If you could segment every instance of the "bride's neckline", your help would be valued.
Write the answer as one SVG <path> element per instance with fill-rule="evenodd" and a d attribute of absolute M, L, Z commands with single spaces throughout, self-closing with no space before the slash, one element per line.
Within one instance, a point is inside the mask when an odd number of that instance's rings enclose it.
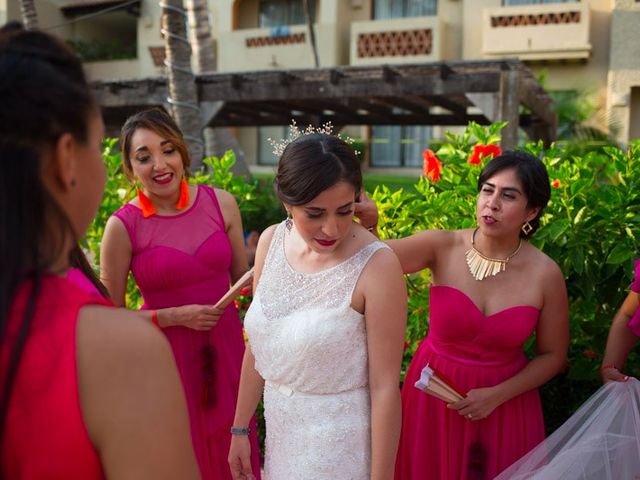
<path fill-rule="evenodd" d="M 281 242 L 281 246 L 284 262 L 289 270 L 294 274 L 298 276 L 311 277 L 323 275 L 339 268 L 348 262 L 370 245 L 376 241 L 373 241 L 366 244 L 351 255 L 338 263 L 329 267 L 320 270 L 316 272 L 303 272 L 296 269 L 292 266 L 287 256 L 285 248 L 285 240 L 287 232 L 282 224 Z"/>

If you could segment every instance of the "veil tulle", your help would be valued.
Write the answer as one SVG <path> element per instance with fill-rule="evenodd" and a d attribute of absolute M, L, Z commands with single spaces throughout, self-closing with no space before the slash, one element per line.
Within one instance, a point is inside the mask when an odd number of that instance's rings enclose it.
<path fill-rule="evenodd" d="M 519 460 L 501 473 L 495 480 L 535 479 L 540 480 L 560 479 L 565 480 L 612 480 L 640 478 L 640 382 L 633 377 L 625 382 L 610 382 L 603 386 L 593 395 L 560 427 L 548 438 Z"/>

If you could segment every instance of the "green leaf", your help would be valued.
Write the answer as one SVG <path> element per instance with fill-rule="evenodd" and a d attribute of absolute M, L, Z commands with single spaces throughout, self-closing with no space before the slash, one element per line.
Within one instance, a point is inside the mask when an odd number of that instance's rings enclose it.
<path fill-rule="evenodd" d="M 620 264 L 634 257 L 635 253 L 625 242 L 618 244 L 612 249 L 607 257 L 606 262 L 608 264 Z"/>

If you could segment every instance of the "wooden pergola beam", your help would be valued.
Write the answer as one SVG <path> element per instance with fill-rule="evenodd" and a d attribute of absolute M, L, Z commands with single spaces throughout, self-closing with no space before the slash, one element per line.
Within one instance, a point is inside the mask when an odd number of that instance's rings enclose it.
<path fill-rule="evenodd" d="M 550 108 L 551 100 L 525 65 L 517 60 L 493 61 L 455 62 L 356 67 L 352 66 L 312 69 L 207 74 L 196 77 L 198 97 L 208 124 L 213 127 L 287 125 L 294 119 L 299 123 L 321 124 L 330 121 L 335 125 L 465 125 L 470 121 L 486 124 L 491 121 L 505 120 L 510 123 L 503 133 L 503 146 L 515 146 L 519 126 L 547 143 L 553 140 L 555 132 L 555 116 Z M 167 96 L 167 81 L 161 78 L 130 81 L 98 82 L 93 85 L 97 100 L 105 112 L 114 111 L 108 118 L 116 119 L 122 112 L 164 104 Z M 471 105 L 481 108 L 482 114 L 467 112 Z M 519 113 L 526 106 L 531 113 L 525 116 Z"/>

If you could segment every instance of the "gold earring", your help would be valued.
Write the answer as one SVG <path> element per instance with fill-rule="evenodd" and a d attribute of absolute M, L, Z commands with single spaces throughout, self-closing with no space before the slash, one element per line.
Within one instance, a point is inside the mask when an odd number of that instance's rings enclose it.
<path fill-rule="evenodd" d="M 528 236 L 529 234 L 533 229 L 532 225 L 528 222 L 530 221 L 526 221 L 522 226 L 521 229 L 525 236 Z"/>

